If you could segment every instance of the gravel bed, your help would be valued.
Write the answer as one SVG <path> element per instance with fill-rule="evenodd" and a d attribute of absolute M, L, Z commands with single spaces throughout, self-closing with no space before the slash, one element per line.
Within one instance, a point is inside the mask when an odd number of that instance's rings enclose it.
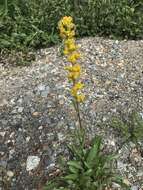
<path fill-rule="evenodd" d="M 47 179 L 49 174 L 57 171 L 57 167 L 56 162 L 60 155 L 67 154 L 65 146 L 66 139 L 68 138 L 69 130 L 73 130 L 76 126 L 75 118 L 76 116 L 72 106 L 69 91 L 70 86 L 66 77 L 66 72 L 63 67 L 68 64 L 60 54 L 59 47 L 55 46 L 47 49 L 38 50 L 36 61 L 31 65 L 27 67 L 18 67 L 6 66 L 0 63 L 0 158 L 0 190 L 29 190 L 40 189 Z M 84 38 L 78 41 L 82 56 L 81 64 L 83 69 L 82 79 L 85 84 L 85 89 L 86 101 L 81 107 L 82 116 L 85 126 L 88 130 L 90 136 L 94 136 L 94 134 L 99 134 L 103 136 L 105 144 L 108 150 L 113 152 L 117 150 L 119 144 L 122 139 L 117 135 L 115 130 L 111 129 L 107 124 L 113 116 L 127 116 L 131 111 L 136 111 L 143 116 L 143 41 L 122 41 L 106 39 L 97 37 L 95 38 Z M 121 149 L 117 165 L 118 169 L 122 176 L 129 181 L 133 190 L 143 189 L 143 156 L 136 149 L 134 143 L 130 143 Z M 102 121 L 105 125 L 98 127 Z"/>

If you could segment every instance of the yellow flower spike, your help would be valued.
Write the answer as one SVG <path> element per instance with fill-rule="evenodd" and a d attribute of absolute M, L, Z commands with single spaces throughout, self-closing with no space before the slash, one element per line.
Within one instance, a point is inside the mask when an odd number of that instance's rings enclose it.
<path fill-rule="evenodd" d="M 75 35 L 75 31 L 71 30 L 73 31 L 67 31 L 67 37 L 69 38 L 73 38 Z"/>
<path fill-rule="evenodd" d="M 68 55 L 69 53 L 68 47 L 67 49 L 66 47 L 63 51 L 64 56 L 65 55 Z"/>
<path fill-rule="evenodd" d="M 75 58 L 78 59 L 81 57 L 80 53 L 76 52 L 75 54 Z"/>
<path fill-rule="evenodd" d="M 69 39 L 66 39 L 65 41 L 65 45 L 69 46 L 71 44 L 75 44 L 75 39 L 73 38 Z"/>
<path fill-rule="evenodd" d="M 64 25 L 67 25 L 73 22 L 73 18 L 70 16 L 64 16 L 61 21 Z"/>
<path fill-rule="evenodd" d="M 71 72 L 81 72 L 81 68 L 79 64 L 74 64 L 76 65 L 70 66 L 65 67 L 65 69 Z"/>
<path fill-rule="evenodd" d="M 82 89 L 84 86 L 84 84 L 80 82 L 76 83 L 73 87 L 73 89 L 78 90 Z"/>
<path fill-rule="evenodd" d="M 80 76 L 80 72 L 72 72 L 68 74 L 68 79 L 73 81 L 74 80 L 78 79 Z"/>
<path fill-rule="evenodd" d="M 71 89 L 71 93 L 73 97 L 76 97 L 77 95 L 77 91 L 73 89 Z"/>
<path fill-rule="evenodd" d="M 72 54 L 68 56 L 67 60 L 72 63 L 75 64 L 80 57 L 80 54 L 77 52 L 76 52 L 72 53 Z"/>
<path fill-rule="evenodd" d="M 77 60 L 73 55 L 70 55 L 67 59 L 68 61 L 74 64 L 78 61 Z"/>
<path fill-rule="evenodd" d="M 80 82 L 77 83 L 72 87 L 71 92 L 72 96 L 74 96 L 77 100 L 80 99 L 81 96 L 80 95 L 78 92 L 80 90 L 84 87 L 84 84 Z M 78 97 L 79 97 L 79 98 L 78 99 Z"/>
<path fill-rule="evenodd" d="M 68 26 L 68 29 L 74 31 L 75 30 L 75 26 L 74 23 L 70 23 Z"/>
<path fill-rule="evenodd" d="M 65 43 L 65 47 L 70 51 L 71 51 L 71 52 L 76 50 L 78 48 L 75 43 L 75 39 L 73 38 L 69 38 L 71 39 L 66 39 L 64 43 Z"/>
<path fill-rule="evenodd" d="M 59 21 L 58 25 L 60 32 L 60 36 L 65 39 L 68 38 L 73 38 L 75 35 L 75 25 L 74 25 L 72 17 L 64 16 L 66 17 L 64 17 Z"/>
<path fill-rule="evenodd" d="M 84 101 L 84 95 L 79 92 L 84 86 L 84 84 L 80 82 L 78 82 L 81 72 L 81 68 L 79 64 L 77 62 L 78 60 L 81 56 L 79 52 L 77 51 L 79 47 L 76 45 L 75 36 L 75 25 L 73 22 L 73 21 L 72 17 L 68 16 L 64 16 L 59 22 L 58 25 L 60 32 L 60 36 L 63 38 L 64 46 L 63 54 L 67 57 L 67 59 L 71 64 L 71 66 L 68 66 L 64 68 L 69 72 L 68 74 L 68 78 L 73 85 L 71 89 L 71 94 L 76 101 L 77 104 Z"/>
<path fill-rule="evenodd" d="M 74 32 L 75 28 L 75 25 L 74 25 L 72 17 L 68 16 L 63 17 L 60 21 L 59 20 L 58 26 L 60 30 L 60 36 L 65 39 L 67 38 L 71 38 L 75 36 L 75 30 Z"/>
<path fill-rule="evenodd" d="M 71 51 L 75 51 L 77 48 L 75 44 L 70 44 L 68 48 L 70 52 Z"/>
<path fill-rule="evenodd" d="M 85 95 L 81 94 L 76 96 L 77 102 L 81 103 L 82 102 L 85 100 Z"/>
<path fill-rule="evenodd" d="M 63 51 L 64 55 L 69 55 L 70 56 L 72 52 L 76 50 L 77 48 L 77 46 L 73 44 L 68 45 L 70 46 L 65 46 Z"/>

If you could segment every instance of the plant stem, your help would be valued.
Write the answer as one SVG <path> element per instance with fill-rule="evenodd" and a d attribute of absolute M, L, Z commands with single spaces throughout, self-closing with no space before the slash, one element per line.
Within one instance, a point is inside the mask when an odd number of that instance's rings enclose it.
<path fill-rule="evenodd" d="M 79 130 L 77 130 L 77 131 L 79 138 L 79 142 L 82 149 L 83 151 L 85 144 L 85 131 L 82 125 L 81 115 L 80 114 L 79 104 L 76 100 L 77 110 L 76 109 L 77 113 L 77 114 L 79 125 Z M 84 156 L 84 153 L 83 154 Z"/>
<path fill-rule="evenodd" d="M 75 99 L 77 98 L 73 99 L 75 100 L 74 105 L 74 107 L 76 111 L 78 119 L 79 125 L 80 130 L 83 129 L 81 119 L 79 106 L 79 102 Z M 75 85 L 76 81 L 74 79 L 73 82 L 73 87 Z"/>
<path fill-rule="evenodd" d="M 73 100 L 73 104 L 77 115 L 78 120 L 78 124 L 79 124 L 77 129 L 76 130 L 76 134 L 78 138 L 80 146 L 83 147 L 84 145 L 85 137 L 85 133 L 84 129 L 82 125 L 82 122 L 80 114 L 79 104 L 76 99 L 74 102 Z"/>
<path fill-rule="evenodd" d="M 80 113 L 79 106 L 79 104 L 76 100 L 76 104 L 77 110 L 76 108 L 78 120 L 79 122 L 79 126 L 81 130 L 83 128 L 82 125 Z"/>

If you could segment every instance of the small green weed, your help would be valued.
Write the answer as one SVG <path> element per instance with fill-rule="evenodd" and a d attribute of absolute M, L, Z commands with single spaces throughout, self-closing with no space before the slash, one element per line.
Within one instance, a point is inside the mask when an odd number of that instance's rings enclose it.
<path fill-rule="evenodd" d="M 117 130 L 118 130 L 119 133 L 122 134 L 124 141 L 125 142 L 131 141 L 135 143 L 136 144 L 138 144 L 139 141 L 143 139 L 143 121 L 142 116 L 135 112 L 133 112 L 126 120 L 114 118 L 112 122 L 111 126 Z"/>

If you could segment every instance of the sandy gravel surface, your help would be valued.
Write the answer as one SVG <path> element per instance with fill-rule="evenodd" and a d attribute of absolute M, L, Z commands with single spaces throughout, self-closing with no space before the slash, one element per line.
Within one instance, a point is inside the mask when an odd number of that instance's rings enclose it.
<path fill-rule="evenodd" d="M 59 47 L 52 47 L 37 52 L 37 59 L 30 67 L 14 67 L 10 66 L 6 67 L 0 63 L 0 157 L 0 189 L 5 190 L 27 190 L 38 189 L 47 179 L 50 172 L 56 169 L 56 161 L 59 156 L 65 153 L 66 155 L 65 142 L 69 129 L 74 129 L 76 124 L 74 123 L 75 113 L 72 107 L 71 100 L 69 93 L 69 85 L 66 76 L 66 72 L 63 67 L 68 64 L 60 54 Z M 115 130 L 108 128 L 97 127 L 99 123 L 103 122 L 107 124 L 112 116 L 128 115 L 133 110 L 138 112 L 143 118 L 143 41 L 121 41 L 105 39 L 96 37 L 98 38 L 85 38 L 78 41 L 81 48 L 82 57 L 81 64 L 83 68 L 83 72 L 82 79 L 85 84 L 85 89 L 86 101 L 81 107 L 83 120 L 90 134 L 102 134 L 109 149 L 114 151 L 120 143 Z M 119 172 L 130 181 L 132 187 L 141 188 L 143 185 L 143 156 L 137 153 L 136 154 L 134 145 L 130 144 L 122 149 L 118 165 Z"/>

